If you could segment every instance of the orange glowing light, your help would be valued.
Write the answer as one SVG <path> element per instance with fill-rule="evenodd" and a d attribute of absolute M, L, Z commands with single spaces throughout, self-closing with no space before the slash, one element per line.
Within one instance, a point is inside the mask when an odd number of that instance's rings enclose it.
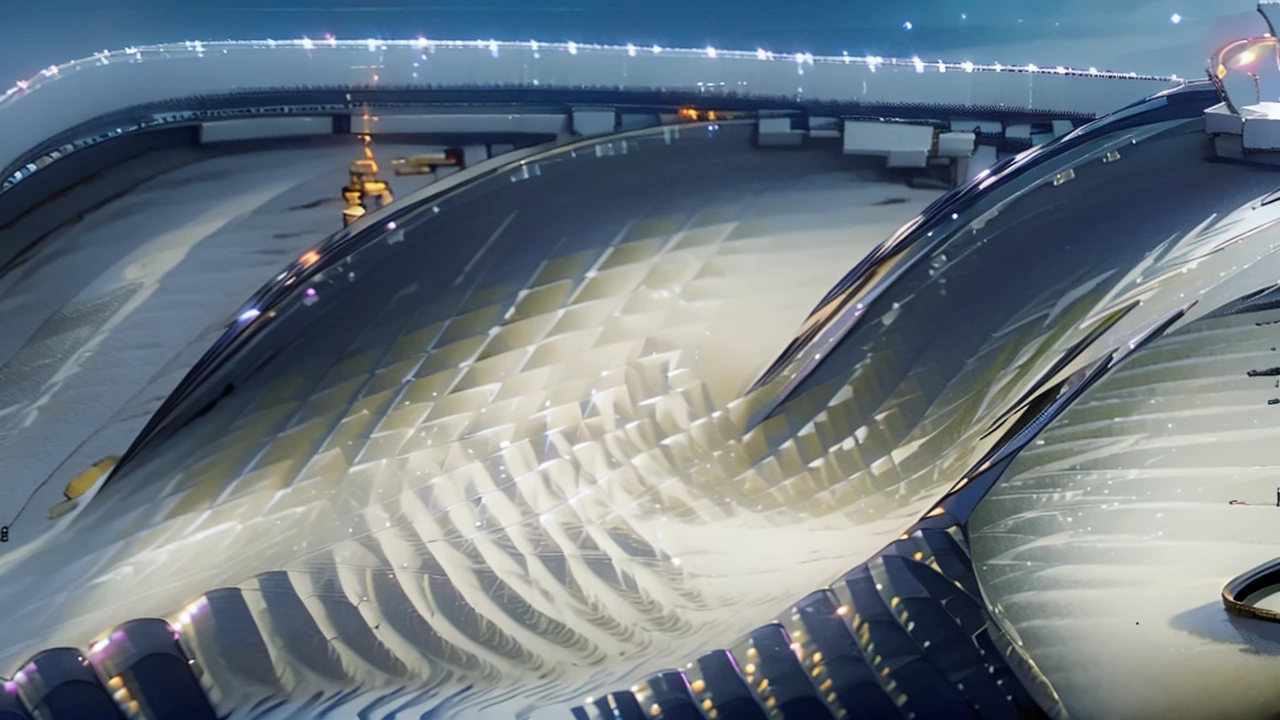
<path fill-rule="evenodd" d="M 681 108 L 679 111 L 679 116 L 686 119 L 695 121 L 699 119 L 699 113 L 696 109 L 690 108 Z"/>
<path fill-rule="evenodd" d="M 708 111 L 707 118 L 709 121 L 713 121 L 717 120 L 717 113 L 714 111 Z"/>
<path fill-rule="evenodd" d="M 299 263 L 304 267 L 309 267 L 317 262 L 320 258 L 319 252 L 315 250 L 309 250 L 299 258 Z"/>

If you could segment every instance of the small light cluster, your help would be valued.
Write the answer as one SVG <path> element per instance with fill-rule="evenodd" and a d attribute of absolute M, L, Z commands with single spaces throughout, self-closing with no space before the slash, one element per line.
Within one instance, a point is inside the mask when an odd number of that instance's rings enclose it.
<path fill-rule="evenodd" d="M 186 605 L 179 614 L 174 628 L 176 633 L 180 633 L 198 617 L 208 611 L 209 607 L 209 602 L 207 597 L 203 595 Z"/>

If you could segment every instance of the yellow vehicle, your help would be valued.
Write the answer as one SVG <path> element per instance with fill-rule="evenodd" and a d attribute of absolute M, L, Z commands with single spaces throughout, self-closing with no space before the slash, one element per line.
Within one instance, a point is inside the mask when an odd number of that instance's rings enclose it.
<path fill-rule="evenodd" d="M 55 519 L 75 508 L 78 500 L 88 492 L 108 473 L 113 469 L 120 459 L 118 456 L 109 456 L 99 461 L 73 478 L 64 490 L 65 501 L 61 502 L 53 507 L 48 514 L 49 519 Z"/>
<path fill-rule="evenodd" d="M 427 154 L 404 157 L 393 160 L 392 164 L 395 174 L 399 176 L 423 174 L 433 172 L 437 166 L 462 166 L 462 160 L 461 151 L 451 149 L 439 154 Z"/>

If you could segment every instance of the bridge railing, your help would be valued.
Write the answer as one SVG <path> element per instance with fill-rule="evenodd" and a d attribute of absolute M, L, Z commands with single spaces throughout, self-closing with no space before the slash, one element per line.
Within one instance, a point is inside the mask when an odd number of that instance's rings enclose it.
<path fill-rule="evenodd" d="M 139 105 L 179 101 L 193 96 L 298 87 L 415 87 L 522 86 L 532 88 L 607 88 L 617 90 L 666 90 L 742 96 L 793 97 L 802 100 L 855 102 L 868 105 L 916 103 L 955 106 L 980 106 L 1087 115 L 1100 115 L 1178 83 L 1177 78 L 1064 68 L 944 62 L 940 60 L 793 54 L 748 51 L 526 42 L 402 40 L 303 40 L 190 43 L 125 48 L 51 67 L 5 90 L 0 97 L 0 167 L 8 167 L 40 147 L 49 138 L 94 118 Z"/>

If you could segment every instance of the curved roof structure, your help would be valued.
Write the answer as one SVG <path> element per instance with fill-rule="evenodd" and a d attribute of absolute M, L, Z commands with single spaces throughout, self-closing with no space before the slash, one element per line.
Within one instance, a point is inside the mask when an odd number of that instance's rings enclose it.
<path fill-rule="evenodd" d="M 1279 125 L 1267 103 L 1242 99 L 1234 72 L 1264 87 L 1250 53 L 1275 52 L 1268 37 L 1216 53 L 1209 83 L 1081 70 L 651 47 L 412 40 L 201 43 L 128 49 L 49 69 L 0 98 L 0 228 L 0 456 L 22 473 L 0 485 L 1 715 L 17 718 L 534 717 L 617 718 L 1027 718 L 1273 715 L 1274 546 L 1265 537 L 1271 368 Z"/>

